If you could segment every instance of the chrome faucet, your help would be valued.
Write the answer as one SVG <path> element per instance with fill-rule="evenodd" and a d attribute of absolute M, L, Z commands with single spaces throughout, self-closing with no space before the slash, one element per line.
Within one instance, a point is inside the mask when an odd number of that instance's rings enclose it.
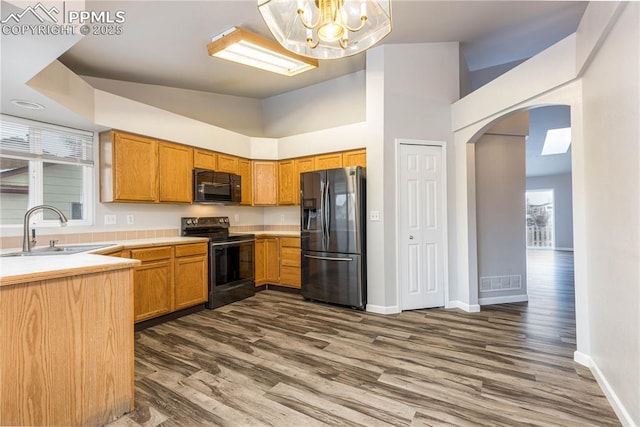
<path fill-rule="evenodd" d="M 23 232 L 23 245 L 22 252 L 30 252 L 33 247 L 36 244 L 35 235 L 33 236 L 33 240 L 29 240 L 29 222 L 31 215 L 35 212 L 39 210 L 43 210 L 47 209 L 52 211 L 56 213 L 59 217 L 60 222 L 61 226 L 66 226 L 68 221 L 65 215 L 57 208 L 53 206 L 47 205 L 39 205 L 30 209 L 26 212 L 24 217 Z"/>

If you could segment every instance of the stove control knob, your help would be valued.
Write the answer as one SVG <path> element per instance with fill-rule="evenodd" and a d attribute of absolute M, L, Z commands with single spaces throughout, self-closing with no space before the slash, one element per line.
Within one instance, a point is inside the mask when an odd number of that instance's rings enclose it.
<path fill-rule="evenodd" d="M 224 218 L 224 222 L 227 223 L 229 223 L 229 219 L 228 218 Z"/>
<path fill-rule="evenodd" d="M 192 223 L 193 225 L 197 225 L 198 223 L 198 218 L 194 218 L 193 220 L 192 218 Z"/>
<path fill-rule="evenodd" d="M 185 223 L 187 224 L 185 225 L 190 225 L 192 224 L 192 220 L 190 219 L 186 219 Z"/>
<path fill-rule="evenodd" d="M 219 218 L 218 221 L 219 223 L 223 223 L 224 221 L 224 219 L 223 218 Z"/>

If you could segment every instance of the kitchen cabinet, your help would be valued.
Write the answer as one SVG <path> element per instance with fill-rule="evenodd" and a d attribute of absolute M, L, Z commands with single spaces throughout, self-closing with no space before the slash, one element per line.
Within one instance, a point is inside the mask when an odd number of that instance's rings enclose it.
<path fill-rule="evenodd" d="M 342 161 L 342 152 L 336 153 L 331 153 L 315 156 L 315 169 L 318 170 L 337 168 L 343 167 Z"/>
<path fill-rule="evenodd" d="M 278 205 L 295 205 L 298 199 L 296 196 L 295 185 L 296 178 L 295 167 L 295 160 L 284 160 L 278 162 Z"/>
<path fill-rule="evenodd" d="M 134 269 L 134 321 L 138 322 L 169 313 L 173 310 L 173 263 L 172 256 L 173 248 L 170 246 L 158 247 L 131 250 L 131 258 L 141 260 L 142 264 Z"/>
<path fill-rule="evenodd" d="M 361 149 L 359 150 L 355 150 L 347 151 L 342 153 L 342 161 L 343 167 L 359 166 L 366 167 L 366 149 Z"/>
<path fill-rule="evenodd" d="M 280 286 L 290 287 L 299 289 L 301 286 L 301 259 L 300 238 L 294 237 L 280 237 L 279 247 L 280 270 L 279 274 L 280 280 Z"/>
<path fill-rule="evenodd" d="M 193 167 L 196 168 L 212 170 L 216 170 L 217 166 L 217 153 L 212 151 L 193 148 Z"/>
<path fill-rule="evenodd" d="M 279 284 L 279 237 L 257 237 L 255 244 L 255 284 L 258 286 L 268 283 L 273 284 Z"/>
<path fill-rule="evenodd" d="M 207 269 L 208 265 L 207 255 L 208 247 L 208 243 L 195 243 L 175 246 L 175 252 L 174 271 L 175 303 L 174 310 L 178 310 L 206 302 L 208 299 L 208 273 Z"/>
<path fill-rule="evenodd" d="M 238 173 L 241 177 L 241 189 L 242 197 L 240 205 L 246 205 L 251 206 L 253 202 L 253 196 L 252 192 L 253 184 L 252 164 L 250 160 L 239 158 L 238 161 Z"/>
<path fill-rule="evenodd" d="M 158 149 L 159 189 L 159 202 L 191 203 L 192 199 L 192 188 L 193 148 L 182 145 L 165 142 L 160 142 Z"/>
<path fill-rule="evenodd" d="M 278 180 L 277 161 L 253 161 L 253 205 L 260 206 L 277 206 L 278 186 L 277 180 Z"/>
<path fill-rule="evenodd" d="M 100 198 L 102 202 L 156 202 L 158 198 L 158 142 L 151 138 L 115 131 L 108 131 L 100 134 Z"/>
<path fill-rule="evenodd" d="M 73 272 L 55 271 L 48 277 L 39 276 L 38 281 L 26 276 L 23 282 L 0 287 L 0 397 L 0 426 L 23 425 L 97 426 L 106 424 L 134 409 L 134 344 L 132 274 L 132 264 L 121 266 L 101 267 L 99 271 L 82 267 Z"/>
<path fill-rule="evenodd" d="M 295 204 L 298 205 L 300 204 L 300 174 L 306 172 L 315 170 L 315 157 L 306 157 L 304 158 L 300 158 L 294 159 L 295 173 L 294 186 L 295 200 Z"/>
<path fill-rule="evenodd" d="M 217 167 L 216 171 L 221 172 L 225 172 L 229 173 L 238 174 L 238 157 L 220 153 L 217 153 Z"/>

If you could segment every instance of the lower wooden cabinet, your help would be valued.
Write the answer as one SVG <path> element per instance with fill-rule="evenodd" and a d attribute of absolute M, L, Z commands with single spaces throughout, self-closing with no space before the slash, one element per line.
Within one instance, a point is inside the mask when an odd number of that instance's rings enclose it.
<path fill-rule="evenodd" d="M 295 237 L 280 237 L 280 285 L 299 289 L 301 286 L 301 259 L 300 238 Z"/>
<path fill-rule="evenodd" d="M 300 238 L 296 237 L 262 237 L 258 236 L 255 245 L 255 283 L 257 287 L 266 284 L 271 284 L 295 288 L 300 288 L 301 284 L 300 253 Z"/>
<path fill-rule="evenodd" d="M 258 286 L 269 283 L 274 284 L 279 283 L 279 237 L 257 237 L 255 244 L 255 285 Z"/>
<path fill-rule="evenodd" d="M 137 249 L 131 250 L 131 258 L 141 260 L 142 264 L 134 269 L 134 321 L 138 322 L 169 313 L 172 309 L 173 271 L 172 246 Z"/>
<path fill-rule="evenodd" d="M 185 308 L 206 302 L 208 296 L 207 243 L 202 243 L 135 249 L 130 250 L 130 258 L 141 260 L 142 264 L 134 269 L 134 321 L 139 322 L 170 313 Z"/>
<path fill-rule="evenodd" d="M 206 243 L 200 244 L 192 244 L 176 246 L 175 251 L 174 271 L 175 277 L 174 288 L 175 286 L 175 305 L 174 309 L 178 310 L 206 302 L 208 298 L 207 265 L 207 252 L 208 248 Z"/>

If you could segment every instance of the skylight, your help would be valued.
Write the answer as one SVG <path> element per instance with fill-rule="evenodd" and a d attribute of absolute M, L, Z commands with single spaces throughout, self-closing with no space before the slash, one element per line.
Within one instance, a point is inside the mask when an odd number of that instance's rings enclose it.
<path fill-rule="evenodd" d="M 541 155 L 545 156 L 546 155 L 563 154 L 567 152 L 571 143 L 571 127 L 566 128 L 552 129 L 547 130 L 546 136 Z"/>

